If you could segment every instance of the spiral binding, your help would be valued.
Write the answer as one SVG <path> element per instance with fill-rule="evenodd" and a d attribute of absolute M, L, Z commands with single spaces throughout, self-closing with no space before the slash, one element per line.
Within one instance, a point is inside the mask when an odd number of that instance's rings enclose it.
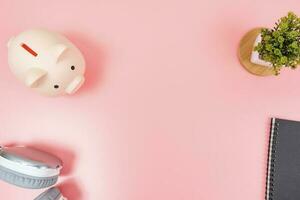
<path fill-rule="evenodd" d="M 275 118 L 272 118 L 271 128 L 269 142 L 268 162 L 267 173 L 266 195 L 266 200 L 274 200 L 274 186 L 275 176 L 274 178 L 276 159 L 276 147 L 278 134 L 279 124 L 276 120 Z"/>

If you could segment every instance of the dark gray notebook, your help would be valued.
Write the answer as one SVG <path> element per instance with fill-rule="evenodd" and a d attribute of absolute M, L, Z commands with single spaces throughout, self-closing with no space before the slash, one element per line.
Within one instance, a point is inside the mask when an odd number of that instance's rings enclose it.
<path fill-rule="evenodd" d="M 272 118 L 271 127 L 270 139 L 269 143 L 268 164 L 267 176 L 266 193 L 266 200 L 300 200 L 300 122 L 280 119 L 276 118 Z"/>

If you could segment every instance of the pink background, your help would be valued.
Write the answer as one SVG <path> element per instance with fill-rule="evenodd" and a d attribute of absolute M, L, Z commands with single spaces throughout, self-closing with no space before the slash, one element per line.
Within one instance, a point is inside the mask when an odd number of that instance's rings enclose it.
<path fill-rule="evenodd" d="M 284 15 L 290 10 L 300 14 L 299 0 L 276 1 L 272 0 L 228 0 L 224 1 L 214 0 L 205 1 L 193 0 L 125 0 L 89 1 L 53 0 L 49 1 L 37 0 L 0 0 L 0 92 L 0 144 L 27 144 L 50 151 L 60 156 L 66 163 L 59 184 L 66 196 L 73 200 L 203 200 L 264 200 L 268 129 L 271 116 L 300 120 L 300 71 L 284 70 L 279 77 L 257 77 L 246 72 L 239 63 L 236 55 L 238 43 L 245 32 L 254 27 L 261 26 L 271 27 L 278 18 Z M 31 27 L 44 27 L 64 33 L 80 48 L 86 57 L 87 63 L 86 85 L 74 96 L 54 98 L 40 96 L 26 88 L 13 77 L 8 68 L 6 43 L 11 36 Z M 22 189 L 0 182 L 1 199 L 10 200 L 31 199 L 43 191 Z"/>

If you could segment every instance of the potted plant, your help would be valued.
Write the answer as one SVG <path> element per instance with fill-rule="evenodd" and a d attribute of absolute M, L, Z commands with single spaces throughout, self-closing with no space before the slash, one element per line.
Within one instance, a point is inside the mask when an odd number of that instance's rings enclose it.
<path fill-rule="evenodd" d="M 293 12 L 289 12 L 287 16 L 283 17 L 276 23 L 275 22 L 275 27 L 271 29 L 265 28 L 256 29 L 249 32 L 247 37 L 245 36 L 241 42 L 240 51 L 240 59 L 243 64 L 249 71 L 258 75 L 268 75 L 273 74 L 278 75 L 283 67 L 287 67 L 295 69 L 300 62 L 300 19 Z M 247 57 L 243 57 L 243 53 Z M 249 42 L 251 39 L 252 45 Z M 245 61 L 245 58 L 249 60 Z M 250 48 L 251 52 L 249 53 Z"/>

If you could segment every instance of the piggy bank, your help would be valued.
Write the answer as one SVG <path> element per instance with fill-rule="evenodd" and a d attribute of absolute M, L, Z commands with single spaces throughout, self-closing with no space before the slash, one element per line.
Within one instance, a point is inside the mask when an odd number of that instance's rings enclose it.
<path fill-rule="evenodd" d="M 53 96 L 75 93 L 81 86 L 84 82 L 85 62 L 83 55 L 76 46 L 65 37 L 58 33 L 43 29 L 30 29 L 32 30 L 25 31 L 16 36 L 11 38 L 8 43 L 8 62 L 11 70 L 14 75 L 27 86 L 44 95 Z"/>

